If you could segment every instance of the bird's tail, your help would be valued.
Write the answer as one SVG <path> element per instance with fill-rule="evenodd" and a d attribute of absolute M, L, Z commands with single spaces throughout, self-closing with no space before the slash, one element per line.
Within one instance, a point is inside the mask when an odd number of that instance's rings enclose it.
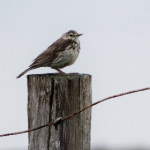
<path fill-rule="evenodd" d="M 27 72 L 33 68 L 29 68 L 27 69 L 21 73 L 21 74 L 16 77 L 19 78 Z"/>

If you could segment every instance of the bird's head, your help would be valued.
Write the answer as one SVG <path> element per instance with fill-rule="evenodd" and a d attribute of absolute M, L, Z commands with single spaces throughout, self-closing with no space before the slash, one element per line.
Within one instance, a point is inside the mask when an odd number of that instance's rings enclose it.
<path fill-rule="evenodd" d="M 68 31 L 67 33 L 63 34 L 61 38 L 67 40 L 65 39 L 70 40 L 74 40 L 79 39 L 77 38 L 83 34 L 79 34 L 75 31 L 73 30 Z"/>

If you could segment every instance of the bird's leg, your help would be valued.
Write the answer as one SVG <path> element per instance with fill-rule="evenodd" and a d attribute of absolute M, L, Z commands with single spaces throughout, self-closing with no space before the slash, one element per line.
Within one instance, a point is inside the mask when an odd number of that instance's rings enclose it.
<path fill-rule="evenodd" d="M 72 74 L 68 74 L 64 72 L 57 68 L 53 68 L 56 70 L 62 75 L 70 75 Z"/>

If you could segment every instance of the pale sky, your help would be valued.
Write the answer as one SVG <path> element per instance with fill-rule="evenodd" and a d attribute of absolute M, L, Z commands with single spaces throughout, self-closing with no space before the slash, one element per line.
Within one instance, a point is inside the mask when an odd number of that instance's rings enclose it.
<path fill-rule="evenodd" d="M 19 79 L 15 78 L 30 65 L 33 59 L 43 51 L 64 33 L 70 30 L 75 30 L 84 35 L 80 38 L 81 46 L 81 51 L 78 59 L 73 65 L 62 70 L 68 73 L 73 72 L 92 74 L 92 101 L 94 102 L 103 98 L 113 95 L 150 86 L 150 9 L 150 0 L 78 0 L 74 1 L 66 0 L 61 1 L 47 0 L 38 1 L 34 0 L 0 0 L 0 48 L 0 69 L 1 67 L 0 80 L 0 134 L 25 130 L 28 128 L 27 117 L 27 74 L 35 74 L 52 73 L 57 71 L 50 68 L 40 68 L 29 72 Z M 130 95 L 109 100 L 93 107 L 92 112 L 91 146 L 104 146 L 114 148 L 124 146 L 139 146 L 150 147 L 150 91 L 143 92 Z M 0 150 L 11 149 L 9 150 L 28 148 L 28 134 L 23 134 L 14 136 L 0 138 Z"/>

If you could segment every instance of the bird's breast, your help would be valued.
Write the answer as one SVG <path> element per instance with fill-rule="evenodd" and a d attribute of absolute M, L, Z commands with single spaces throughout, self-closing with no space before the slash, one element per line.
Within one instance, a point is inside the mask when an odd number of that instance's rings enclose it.
<path fill-rule="evenodd" d="M 80 50 L 80 46 L 78 44 L 74 44 L 69 46 L 64 50 L 65 51 L 59 52 L 58 56 L 53 62 L 51 66 L 51 67 L 56 68 L 62 68 L 73 64 L 76 60 L 79 54 Z"/>

